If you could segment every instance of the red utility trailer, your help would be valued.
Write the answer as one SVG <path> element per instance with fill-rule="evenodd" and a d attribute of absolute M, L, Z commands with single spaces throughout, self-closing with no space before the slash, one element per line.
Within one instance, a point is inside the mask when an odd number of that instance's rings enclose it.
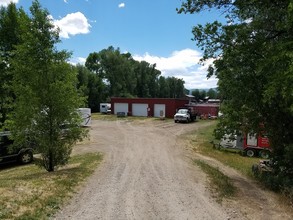
<path fill-rule="evenodd" d="M 185 105 L 188 107 L 193 109 L 197 114 L 199 116 L 203 119 L 212 118 L 217 118 L 218 116 L 219 108 L 219 104 L 217 103 L 199 103 L 195 104 L 191 104 Z"/>
<path fill-rule="evenodd" d="M 259 156 L 263 158 L 268 158 L 271 152 L 271 150 L 269 140 L 267 136 L 259 134 L 260 135 L 254 134 L 247 134 L 245 135 L 235 135 L 233 136 L 229 135 L 225 135 L 221 140 L 219 144 L 219 147 L 226 148 L 242 150 L 247 156 L 251 157 L 255 156 Z"/>

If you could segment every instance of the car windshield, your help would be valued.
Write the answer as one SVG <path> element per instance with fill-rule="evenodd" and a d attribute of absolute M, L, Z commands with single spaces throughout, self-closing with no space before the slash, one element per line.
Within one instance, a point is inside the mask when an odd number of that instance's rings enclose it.
<path fill-rule="evenodd" d="M 180 114 L 186 114 L 187 113 L 187 109 L 181 109 L 177 112 Z"/>

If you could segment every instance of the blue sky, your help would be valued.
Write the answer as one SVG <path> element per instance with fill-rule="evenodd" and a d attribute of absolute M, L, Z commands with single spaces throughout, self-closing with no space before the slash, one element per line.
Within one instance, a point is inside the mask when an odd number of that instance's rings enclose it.
<path fill-rule="evenodd" d="M 181 6 L 181 0 L 39 0 L 42 6 L 48 10 L 57 26 L 61 29 L 60 35 L 62 42 L 57 48 L 69 50 L 73 52 L 71 63 L 83 63 L 90 52 L 97 52 L 110 46 L 117 48 L 119 47 L 121 52 L 128 52 L 132 54 L 133 58 L 140 61 L 144 60 L 152 64 L 156 63 L 157 67 L 162 73 L 163 76 L 172 76 L 183 79 L 187 89 L 199 88 L 215 88 L 218 81 L 214 78 L 207 80 L 206 75 L 206 70 L 208 66 L 199 66 L 198 62 L 203 53 L 196 47 L 196 43 L 190 39 L 193 37 L 191 32 L 194 25 L 210 22 L 219 18 L 215 13 L 208 13 L 196 15 L 182 14 L 177 14 L 175 9 Z M 18 6 L 28 10 L 32 2 L 31 0 L 0 0 L 0 5 L 5 6 L 11 1 L 15 2 Z"/>

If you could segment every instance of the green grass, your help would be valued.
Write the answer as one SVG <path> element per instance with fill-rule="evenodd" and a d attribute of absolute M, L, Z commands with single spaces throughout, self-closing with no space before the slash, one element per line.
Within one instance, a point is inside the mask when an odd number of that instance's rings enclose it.
<path fill-rule="evenodd" d="M 239 171 L 244 175 L 252 177 L 253 175 L 251 171 L 252 165 L 258 162 L 261 158 L 252 158 L 243 156 L 234 150 L 229 150 L 223 149 L 219 150 L 214 148 L 211 141 L 215 141 L 213 134 L 213 132 L 216 127 L 217 121 L 212 121 L 212 125 L 201 128 L 197 132 L 193 131 L 185 135 L 184 138 L 190 139 L 190 145 L 193 149 L 196 152 L 209 157 L 214 158 L 219 161 L 226 165 L 231 167 Z M 208 123 L 206 121 L 199 123 Z"/>
<path fill-rule="evenodd" d="M 86 154 L 71 158 L 69 164 L 61 168 L 54 172 L 48 172 L 33 164 L 22 166 L 18 166 L 1 170 L 0 175 L 0 219 L 32 220 L 37 219 L 47 219 L 58 210 L 65 201 L 72 196 L 77 188 L 88 176 L 92 174 L 102 159 L 102 154 Z"/>
<path fill-rule="evenodd" d="M 200 160 L 194 160 L 195 164 L 196 164 L 201 167 L 202 170 L 207 174 L 210 181 L 210 186 L 213 192 L 216 196 L 218 202 L 221 202 L 223 198 L 227 198 L 231 197 L 235 195 L 236 189 L 233 185 L 230 179 L 221 172 L 220 172 L 218 168 L 215 168 Z"/>
<path fill-rule="evenodd" d="M 146 117 L 142 116 L 142 117 L 137 116 L 133 116 L 117 117 L 117 115 L 109 114 L 96 113 L 92 113 L 91 116 L 92 120 L 103 120 L 114 121 L 118 120 L 131 121 L 152 121 L 161 120 L 160 118 L 150 117 Z M 173 121 L 173 119 L 165 118 L 164 121 Z"/>

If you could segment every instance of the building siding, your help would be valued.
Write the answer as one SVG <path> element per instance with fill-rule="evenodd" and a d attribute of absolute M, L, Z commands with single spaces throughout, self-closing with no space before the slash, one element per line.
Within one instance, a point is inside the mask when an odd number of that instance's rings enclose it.
<path fill-rule="evenodd" d="M 189 100 L 187 99 L 178 99 L 158 98 L 128 98 L 112 97 L 111 100 L 111 106 L 116 106 L 113 104 L 118 103 L 127 103 L 128 105 L 128 115 L 132 115 L 132 104 L 147 104 L 149 109 L 148 116 L 153 117 L 154 117 L 155 104 L 164 104 L 165 106 L 165 117 L 169 118 L 173 118 L 174 114 L 176 113 L 176 109 L 180 107 L 186 106 L 189 102 Z M 112 108 L 112 114 L 114 114 L 115 110 L 116 109 Z"/>

